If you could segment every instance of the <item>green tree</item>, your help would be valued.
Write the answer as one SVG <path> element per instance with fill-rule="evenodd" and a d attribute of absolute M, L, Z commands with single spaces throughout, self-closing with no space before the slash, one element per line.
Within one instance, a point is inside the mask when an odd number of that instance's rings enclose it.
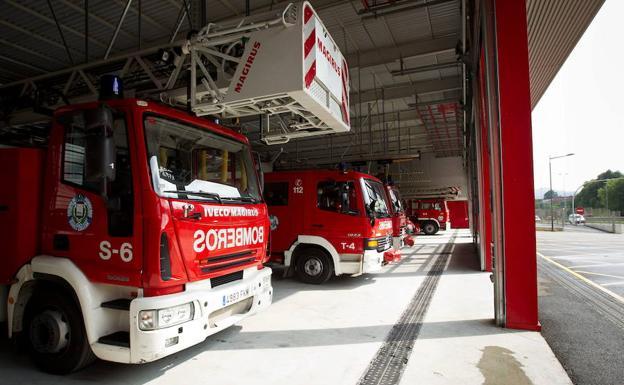
<path fill-rule="evenodd" d="M 609 210 L 613 211 L 617 211 L 624 212 L 624 179 L 613 179 L 615 180 L 610 180 L 603 184 L 603 188 L 602 186 L 598 191 L 598 196 L 601 203 L 603 207 L 607 207 L 607 198 L 606 194 L 608 191 L 608 206 Z"/>
<path fill-rule="evenodd" d="M 553 199 L 558 197 L 558 193 L 557 192 L 553 190 L 548 190 L 544 195 L 544 199 Z"/>
<path fill-rule="evenodd" d="M 576 196 L 575 201 L 575 205 L 578 207 L 595 207 L 593 208 L 605 207 L 606 200 L 599 198 L 599 190 L 604 187 L 605 182 L 597 182 L 597 180 L 601 180 L 619 178 L 623 176 L 622 172 L 608 170 L 598 175 L 596 179 L 591 181 L 586 182 L 584 186 Z M 609 206 L 611 206 L 611 190 L 609 193 Z"/>

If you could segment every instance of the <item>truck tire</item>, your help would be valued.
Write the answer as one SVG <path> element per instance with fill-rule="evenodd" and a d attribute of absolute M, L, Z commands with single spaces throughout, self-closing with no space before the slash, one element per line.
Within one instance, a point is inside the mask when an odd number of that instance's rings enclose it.
<path fill-rule="evenodd" d="M 43 371 L 52 374 L 66 374 L 80 369 L 92 363 L 96 358 L 90 347 L 84 326 L 81 311 L 70 295 L 62 291 L 48 291 L 43 289 L 33 295 L 26 309 L 25 336 L 28 352 L 36 366 Z"/>
<path fill-rule="evenodd" d="M 308 247 L 297 253 L 295 272 L 298 279 L 299 280 L 305 283 L 314 284 L 321 284 L 326 282 L 333 274 L 334 269 L 331 258 L 322 250 L 312 247 Z"/>
<path fill-rule="evenodd" d="M 422 231 L 427 235 L 433 235 L 435 234 L 439 231 L 439 227 L 435 222 L 431 221 L 428 221 L 423 223 L 422 227 Z"/>

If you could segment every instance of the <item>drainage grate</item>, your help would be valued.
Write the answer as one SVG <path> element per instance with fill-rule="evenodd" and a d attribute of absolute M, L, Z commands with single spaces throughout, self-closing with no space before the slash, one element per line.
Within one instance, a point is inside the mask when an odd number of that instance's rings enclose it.
<path fill-rule="evenodd" d="M 440 278 L 447 265 L 455 238 L 454 234 L 437 256 L 434 263 L 423 282 L 410 302 L 398 321 L 393 327 L 373 359 L 360 379 L 357 385 L 391 385 L 398 384 L 411 354 L 412 349 L 420 331 L 423 320 Z"/>

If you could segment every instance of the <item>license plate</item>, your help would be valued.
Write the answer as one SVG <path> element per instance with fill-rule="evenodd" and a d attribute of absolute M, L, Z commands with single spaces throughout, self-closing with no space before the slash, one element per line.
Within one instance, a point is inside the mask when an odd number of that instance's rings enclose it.
<path fill-rule="evenodd" d="M 231 304 L 235 303 L 246 298 L 250 295 L 250 291 L 251 292 L 249 287 L 247 287 L 222 296 L 222 306 L 224 307 Z"/>

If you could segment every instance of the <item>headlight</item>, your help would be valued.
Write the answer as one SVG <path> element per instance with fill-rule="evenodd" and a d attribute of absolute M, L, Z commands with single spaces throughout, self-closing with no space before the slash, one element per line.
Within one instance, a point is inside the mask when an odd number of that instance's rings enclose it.
<path fill-rule="evenodd" d="M 139 316 L 139 328 L 142 330 L 151 330 L 164 328 L 177 325 L 192 320 L 194 313 L 194 307 L 192 302 L 172 307 L 154 310 L 148 310 L 140 311 Z"/>
<path fill-rule="evenodd" d="M 444 217 L 445 216 L 442 215 L 438 216 L 438 220 L 441 221 L 445 220 L 444 219 Z"/>
<path fill-rule="evenodd" d="M 365 248 L 368 249 L 376 249 L 378 246 L 378 240 L 374 239 L 369 239 L 365 240 Z"/>

